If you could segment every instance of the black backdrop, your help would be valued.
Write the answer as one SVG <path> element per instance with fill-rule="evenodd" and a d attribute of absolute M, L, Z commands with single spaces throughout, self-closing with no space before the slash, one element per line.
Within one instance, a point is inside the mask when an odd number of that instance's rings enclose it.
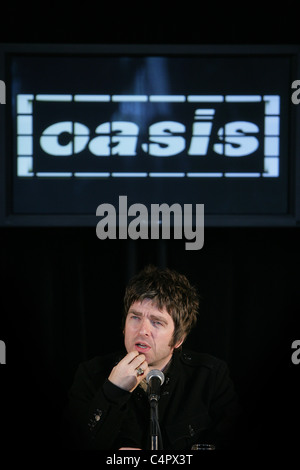
<path fill-rule="evenodd" d="M 282 445 L 300 439 L 294 428 L 299 418 L 299 368 L 291 362 L 291 344 L 299 335 L 299 280 L 296 268 L 299 264 L 299 231 L 291 228 L 206 228 L 204 247 L 197 252 L 185 251 L 183 241 L 99 241 L 93 228 L 22 228 L 1 230 L 1 266 L 2 304 L 1 327 L 7 348 L 7 379 L 14 387 L 7 389 L 9 403 L 14 403 L 14 414 L 22 413 L 22 422 L 27 415 L 33 440 L 47 446 L 53 439 L 53 445 L 60 446 L 59 422 L 66 395 L 78 363 L 95 355 L 112 351 L 122 346 L 121 315 L 124 289 L 128 278 L 147 263 L 170 267 L 185 273 L 197 287 L 202 298 L 198 324 L 186 342 L 186 348 L 208 352 L 226 360 L 246 413 L 245 434 L 242 444 L 247 448 Z M 42 434 L 39 426 L 43 413 L 47 413 L 47 425 Z M 9 406 L 9 422 L 14 426 L 11 416 L 12 411 Z"/>
<path fill-rule="evenodd" d="M 300 367 L 291 363 L 291 344 L 299 335 L 299 228 L 206 228 L 204 248 L 197 252 L 187 252 L 182 241 L 99 241 L 93 228 L 33 228 L 0 228 L 0 260 L 1 298 L 0 339 L 6 342 L 7 364 L 1 368 L 1 445 L 15 449 L 25 448 L 35 452 L 41 448 L 54 451 L 60 447 L 59 422 L 67 391 L 79 361 L 112 350 L 122 344 L 120 316 L 125 285 L 130 276 L 148 262 L 171 267 L 183 272 L 197 285 L 202 297 L 201 312 L 198 325 L 186 343 L 187 347 L 212 353 L 227 361 L 246 412 L 244 445 L 246 449 L 264 448 L 275 456 L 281 448 L 286 452 L 298 448 L 300 423 L 299 384 Z M 105 6 L 85 3 L 80 6 L 62 4 L 36 5 L 18 4 L 1 6 L 0 42 L 45 42 L 120 43 L 272 44 L 299 43 L 298 15 L 294 4 L 287 2 L 262 11 L 262 5 L 244 5 L 214 4 L 196 9 L 196 3 L 163 7 L 154 3 Z"/>

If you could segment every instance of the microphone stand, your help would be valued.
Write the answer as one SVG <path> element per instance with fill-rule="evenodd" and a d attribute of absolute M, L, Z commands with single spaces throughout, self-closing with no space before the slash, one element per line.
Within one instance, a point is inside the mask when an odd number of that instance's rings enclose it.
<path fill-rule="evenodd" d="M 164 381 L 164 375 L 162 371 L 155 369 L 149 371 L 146 378 L 148 385 L 148 396 L 150 407 L 150 430 L 151 446 L 151 450 L 155 450 L 162 449 L 162 438 L 159 424 L 158 413 L 158 402 L 160 397 L 159 390 L 160 385 L 162 385 Z"/>
<path fill-rule="evenodd" d="M 158 424 L 158 401 L 156 400 L 151 400 L 150 403 L 150 426 L 151 446 L 151 450 L 157 450 L 159 449 L 158 440 L 159 433 Z"/>

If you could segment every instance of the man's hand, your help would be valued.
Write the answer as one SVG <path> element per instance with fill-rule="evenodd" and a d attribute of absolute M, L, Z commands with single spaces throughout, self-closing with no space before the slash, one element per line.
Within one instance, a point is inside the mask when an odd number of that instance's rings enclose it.
<path fill-rule="evenodd" d="M 108 378 L 112 383 L 121 388 L 130 392 L 132 392 L 138 385 L 146 376 L 149 371 L 148 365 L 143 354 L 140 354 L 136 351 L 132 351 L 125 356 L 112 370 Z M 143 369 L 144 373 L 143 375 L 137 376 L 137 368 Z"/>

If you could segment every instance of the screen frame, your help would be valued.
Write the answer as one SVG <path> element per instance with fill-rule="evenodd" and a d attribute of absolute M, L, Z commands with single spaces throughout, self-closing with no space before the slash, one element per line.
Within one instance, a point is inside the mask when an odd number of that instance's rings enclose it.
<path fill-rule="evenodd" d="M 192 44 L 188 45 L 139 44 L 29 44 L 0 44 L 0 78 L 6 83 L 6 96 L 10 96 L 10 79 L 8 67 L 10 54 L 81 55 L 122 55 L 126 56 L 143 55 L 166 55 L 173 56 L 204 55 L 221 55 L 228 56 L 251 55 L 290 56 L 293 70 L 290 83 L 300 77 L 300 45 L 201 45 Z M 290 213 L 285 215 L 205 215 L 205 226 L 212 227 L 289 227 L 300 226 L 300 135 L 297 131 L 300 127 L 300 105 L 291 105 L 289 118 L 290 126 L 290 142 L 292 159 L 289 171 L 289 183 Z M 8 164 L 7 158 L 0 158 L 0 227 L 29 226 L 46 227 L 95 226 L 96 216 L 85 215 L 47 214 L 29 215 L 13 214 L 10 208 L 10 202 L 12 195 L 11 169 Z M 2 127 L 5 138 L 0 140 L 0 155 L 7 156 L 11 135 L 8 123 L 11 118 L 7 99 L 5 105 L 0 105 L 0 130 Z M 205 205 L 205 201 L 198 202 Z"/>

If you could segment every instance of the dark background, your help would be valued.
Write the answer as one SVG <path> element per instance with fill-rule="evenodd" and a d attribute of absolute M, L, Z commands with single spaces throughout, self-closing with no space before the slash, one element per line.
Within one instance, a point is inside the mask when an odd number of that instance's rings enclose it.
<path fill-rule="evenodd" d="M 186 343 L 192 349 L 209 352 L 227 361 L 245 410 L 245 433 L 242 439 L 245 450 L 263 450 L 275 458 L 282 451 L 288 454 L 299 446 L 299 427 L 300 421 L 299 384 L 300 367 L 291 363 L 291 343 L 299 337 L 299 228 L 206 227 L 204 248 L 197 252 L 184 251 L 184 241 L 99 241 L 93 228 L 0 228 L 0 270 L 1 294 L 0 339 L 6 342 L 8 364 L 0 370 L 1 445 L 5 448 L 33 451 L 44 450 L 46 456 L 60 448 L 59 422 L 67 391 L 79 362 L 92 356 L 114 350 L 122 344 L 121 324 L 120 319 L 124 289 L 129 277 L 148 262 L 171 267 L 185 273 L 198 288 L 202 297 L 199 324 Z M 161 3 L 89 4 L 85 2 L 81 4 L 42 4 L 1 6 L 0 42 L 97 43 L 234 44 L 299 44 L 299 13 L 293 3 L 272 4 L 266 9 L 255 3 L 233 5 L 226 3 L 205 5 L 194 2 L 171 3 L 164 8 Z"/>

